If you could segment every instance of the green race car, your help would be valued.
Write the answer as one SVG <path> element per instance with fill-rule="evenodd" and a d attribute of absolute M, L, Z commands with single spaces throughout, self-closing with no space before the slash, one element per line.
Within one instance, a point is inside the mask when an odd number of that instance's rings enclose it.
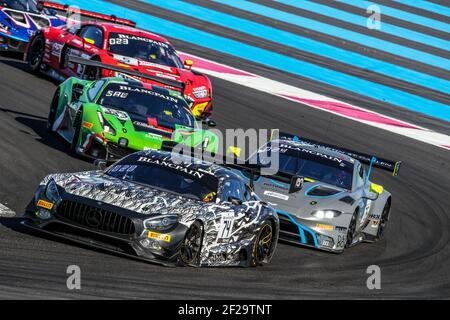
<path fill-rule="evenodd" d="M 72 77 L 65 81 L 57 88 L 51 104 L 47 125 L 48 130 L 52 133 L 57 133 L 70 143 L 71 152 L 96 159 L 104 159 L 108 161 L 116 161 L 133 152 L 148 149 L 161 149 L 162 143 L 167 140 L 185 144 L 192 147 L 201 147 L 205 150 L 214 153 L 218 150 L 218 137 L 210 131 L 199 128 L 188 104 L 178 91 L 174 91 L 161 87 L 126 78 L 104 78 L 95 81 L 83 80 Z"/>

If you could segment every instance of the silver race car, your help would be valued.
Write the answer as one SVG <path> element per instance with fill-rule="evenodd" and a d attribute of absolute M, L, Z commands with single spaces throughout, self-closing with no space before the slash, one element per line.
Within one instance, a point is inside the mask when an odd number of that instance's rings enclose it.
<path fill-rule="evenodd" d="M 39 185 L 32 200 L 26 209 L 24 225 L 38 230 L 85 244 L 140 259 L 167 265 L 183 264 L 193 266 L 256 266 L 268 263 L 272 258 L 278 238 L 279 221 L 274 209 L 261 201 L 246 185 L 244 180 L 229 169 L 199 160 L 194 162 L 189 157 L 158 151 L 143 151 L 127 156 L 108 169 L 75 173 L 49 175 Z"/>
<path fill-rule="evenodd" d="M 290 174 L 293 180 L 297 179 L 297 190 L 292 191 L 291 185 L 274 180 L 271 176 L 262 176 L 255 173 L 255 165 L 248 165 L 248 170 L 240 170 L 241 175 L 251 180 L 256 193 L 276 209 L 280 220 L 280 239 L 319 249 L 340 253 L 345 249 L 361 242 L 374 242 L 381 238 L 388 222 L 393 196 L 381 186 L 370 181 L 371 167 L 375 167 L 391 171 L 395 177 L 399 171 L 400 163 L 384 159 L 287 134 L 280 134 L 279 139 L 272 140 L 250 157 L 246 162 L 256 164 L 260 168 L 269 165 L 270 159 L 277 152 L 279 156 L 279 174 Z M 364 168 L 363 164 L 368 165 L 368 169 Z"/>

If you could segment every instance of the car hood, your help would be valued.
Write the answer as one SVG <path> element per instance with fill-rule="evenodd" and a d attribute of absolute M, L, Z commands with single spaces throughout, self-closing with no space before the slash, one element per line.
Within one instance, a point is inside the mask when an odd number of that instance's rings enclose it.
<path fill-rule="evenodd" d="M 40 185 L 46 185 L 50 179 L 53 179 L 66 193 L 113 205 L 128 210 L 134 211 L 143 215 L 162 214 L 176 214 L 183 215 L 188 221 L 190 215 L 196 215 L 201 213 L 214 215 L 221 211 L 229 211 L 231 207 L 210 203 L 206 203 L 142 185 L 129 182 L 109 176 L 100 171 L 87 171 L 87 172 L 60 174 L 53 174 L 46 177 Z"/>
<path fill-rule="evenodd" d="M 351 203 L 340 200 L 350 195 L 347 190 L 320 182 L 305 182 L 303 188 L 298 192 L 289 194 L 289 185 L 277 181 L 272 179 L 262 177 L 255 182 L 255 191 L 262 199 L 272 205 L 275 210 L 286 213 L 293 214 L 301 218 L 305 218 L 310 217 L 311 212 L 320 209 L 334 209 L 346 212 L 350 210 Z"/>

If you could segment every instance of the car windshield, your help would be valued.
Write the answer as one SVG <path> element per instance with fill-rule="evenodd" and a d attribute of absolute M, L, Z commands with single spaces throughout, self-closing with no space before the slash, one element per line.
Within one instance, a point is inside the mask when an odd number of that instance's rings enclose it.
<path fill-rule="evenodd" d="M 337 157 L 331 156 L 317 151 L 313 148 L 294 147 L 286 144 L 280 143 L 279 148 L 273 150 L 279 150 L 279 171 L 295 175 L 306 177 L 338 187 L 350 190 L 352 189 L 353 170 L 354 164 Z M 270 158 L 272 151 L 270 147 L 264 148 L 259 152 L 253 155 L 250 161 L 255 161 L 257 156 L 258 162 L 262 165 L 269 165 L 270 161 L 263 160 L 268 159 L 266 155 Z"/>
<path fill-rule="evenodd" d="M 171 156 L 169 155 L 165 158 L 158 157 L 150 155 L 144 155 L 141 153 L 136 153 L 125 158 L 113 166 L 109 168 L 106 174 L 119 179 L 144 185 L 186 197 L 207 202 L 214 201 L 216 197 L 218 186 L 218 179 L 213 175 L 194 169 L 190 163 L 175 163 L 170 160 Z"/>
<path fill-rule="evenodd" d="M 36 1 L 32 0 L 0 0 L 0 3 L 2 6 L 17 10 L 29 12 L 38 13 L 39 11 L 37 7 Z"/>
<path fill-rule="evenodd" d="M 174 49 L 169 44 L 148 38 L 129 34 L 119 33 L 110 33 L 109 38 L 109 52 L 119 55 L 137 59 L 141 61 L 177 68 L 183 68 L 183 64 Z"/>
<path fill-rule="evenodd" d="M 147 89 L 142 87 L 125 84 L 114 83 L 110 83 L 103 91 L 96 103 L 106 107 L 121 110 L 134 115 L 142 117 L 150 124 L 157 126 L 163 126 L 173 128 L 178 125 L 195 128 L 195 120 L 189 108 L 184 100 L 175 96 L 170 95 L 167 90 L 161 89 Z"/>

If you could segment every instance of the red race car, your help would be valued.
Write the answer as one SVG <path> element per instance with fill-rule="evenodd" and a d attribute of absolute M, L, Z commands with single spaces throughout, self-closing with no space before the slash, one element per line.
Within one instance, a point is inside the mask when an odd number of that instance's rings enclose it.
<path fill-rule="evenodd" d="M 131 78 L 119 72 L 102 68 L 87 67 L 69 61 L 69 57 L 73 56 L 98 61 L 105 64 L 128 69 L 155 76 L 155 81 L 140 78 L 136 78 L 136 80 L 158 84 L 157 79 L 162 78 L 181 83 L 181 86 L 171 87 L 166 84 L 162 86 L 175 90 L 182 91 L 187 101 L 191 102 L 192 112 L 197 119 L 206 120 L 211 116 L 212 106 L 212 88 L 210 80 L 206 76 L 191 69 L 193 62 L 189 60 L 181 61 L 175 49 L 166 39 L 150 32 L 135 28 L 135 22 L 110 16 L 80 10 L 79 14 L 83 18 L 92 19 L 77 24 L 71 23 L 58 27 L 50 27 L 42 29 L 31 38 L 26 50 L 25 59 L 33 72 L 42 72 L 54 77 L 62 79 L 73 76 L 82 77 L 90 80 L 105 77 L 117 76 Z M 67 7 L 57 4 L 46 2 L 45 6 L 62 11 L 67 11 Z M 212 126 L 214 121 L 209 121 Z"/>

